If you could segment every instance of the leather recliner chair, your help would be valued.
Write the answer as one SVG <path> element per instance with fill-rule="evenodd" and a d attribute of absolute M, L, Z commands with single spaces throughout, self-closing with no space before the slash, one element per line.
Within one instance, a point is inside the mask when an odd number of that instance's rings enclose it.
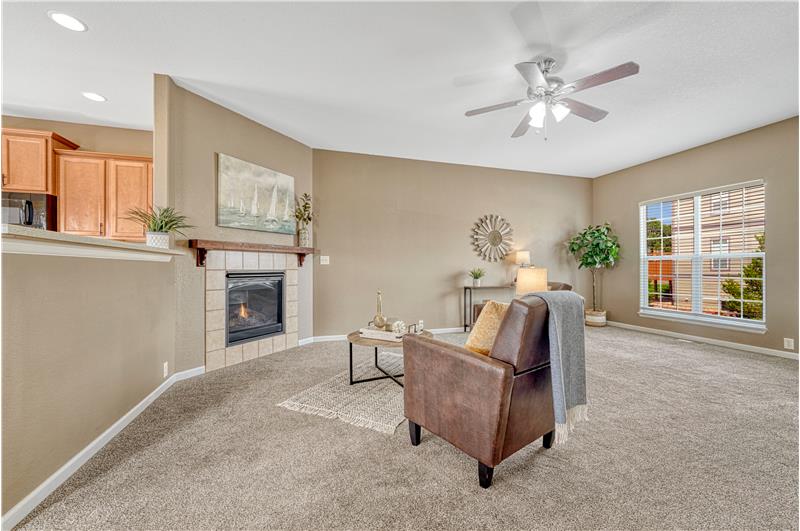
<path fill-rule="evenodd" d="M 479 483 L 485 489 L 491 485 L 494 467 L 519 450 L 542 437 L 544 448 L 550 448 L 553 442 L 555 426 L 552 396 L 548 332 L 548 310 L 544 301 L 532 294 L 511 302 L 504 317 L 489 356 L 480 355 L 453 344 L 414 335 L 406 335 L 403 341 L 405 382 L 404 395 L 405 416 L 408 420 L 412 446 L 420 444 L 422 428 L 438 435 L 478 461 Z"/>

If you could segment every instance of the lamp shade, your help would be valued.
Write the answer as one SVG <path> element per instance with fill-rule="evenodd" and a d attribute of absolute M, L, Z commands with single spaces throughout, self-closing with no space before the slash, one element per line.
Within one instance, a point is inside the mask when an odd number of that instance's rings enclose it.
<path fill-rule="evenodd" d="M 536 268 L 530 267 L 528 268 L 522 268 L 517 272 L 516 294 L 521 295 L 533 292 L 547 291 L 547 268 Z"/>
<path fill-rule="evenodd" d="M 521 250 L 516 252 L 515 259 L 515 263 L 518 265 L 530 265 L 530 251 L 525 250 Z"/>

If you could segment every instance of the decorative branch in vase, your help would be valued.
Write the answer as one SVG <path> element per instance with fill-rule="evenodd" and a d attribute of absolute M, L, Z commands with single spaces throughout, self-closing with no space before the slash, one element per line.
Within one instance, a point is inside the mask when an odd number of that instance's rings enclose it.
<path fill-rule="evenodd" d="M 140 222 L 145 226 L 146 236 L 146 245 L 161 248 L 170 248 L 170 242 L 169 233 L 176 233 L 186 236 L 180 229 L 193 228 L 193 226 L 187 223 L 187 217 L 179 213 L 172 207 L 155 207 L 146 209 L 136 208 L 129 210 L 127 219 Z"/>
<path fill-rule="evenodd" d="M 308 228 L 308 226 L 311 222 L 313 217 L 312 206 L 312 199 L 309 193 L 304 193 L 297 202 L 297 206 L 295 208 L 294 214 L 298 227 L 298 246 L 303 247 L 311 247 Z"/>

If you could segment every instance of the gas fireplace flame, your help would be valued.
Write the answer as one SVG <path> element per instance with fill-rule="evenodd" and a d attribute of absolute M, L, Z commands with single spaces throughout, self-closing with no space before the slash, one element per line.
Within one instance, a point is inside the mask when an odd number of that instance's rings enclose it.
<path fill-rule="evenodd" d="M 249 315 L 246 304 L 241 302 L 239 310 L 239 316 L 243 318 L 247 318 Z"/>

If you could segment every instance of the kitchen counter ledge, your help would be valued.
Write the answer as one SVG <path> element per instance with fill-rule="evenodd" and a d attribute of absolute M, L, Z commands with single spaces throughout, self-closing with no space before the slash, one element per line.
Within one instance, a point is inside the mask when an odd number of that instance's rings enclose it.
<path fill-rule="evenodd" d="M 2 238 L 2 253 L 93 258 L 102 259 L 108 259 L 167 262 L 172 260 L 173 256 L 184 255 L 187 251 L 176 249 L 163 249 L 147 246 L 141 243 L 125 242 L 87 236 L 83 236 L 51 231 L 18 225 L 0 224 L 0 231 Z"/>

